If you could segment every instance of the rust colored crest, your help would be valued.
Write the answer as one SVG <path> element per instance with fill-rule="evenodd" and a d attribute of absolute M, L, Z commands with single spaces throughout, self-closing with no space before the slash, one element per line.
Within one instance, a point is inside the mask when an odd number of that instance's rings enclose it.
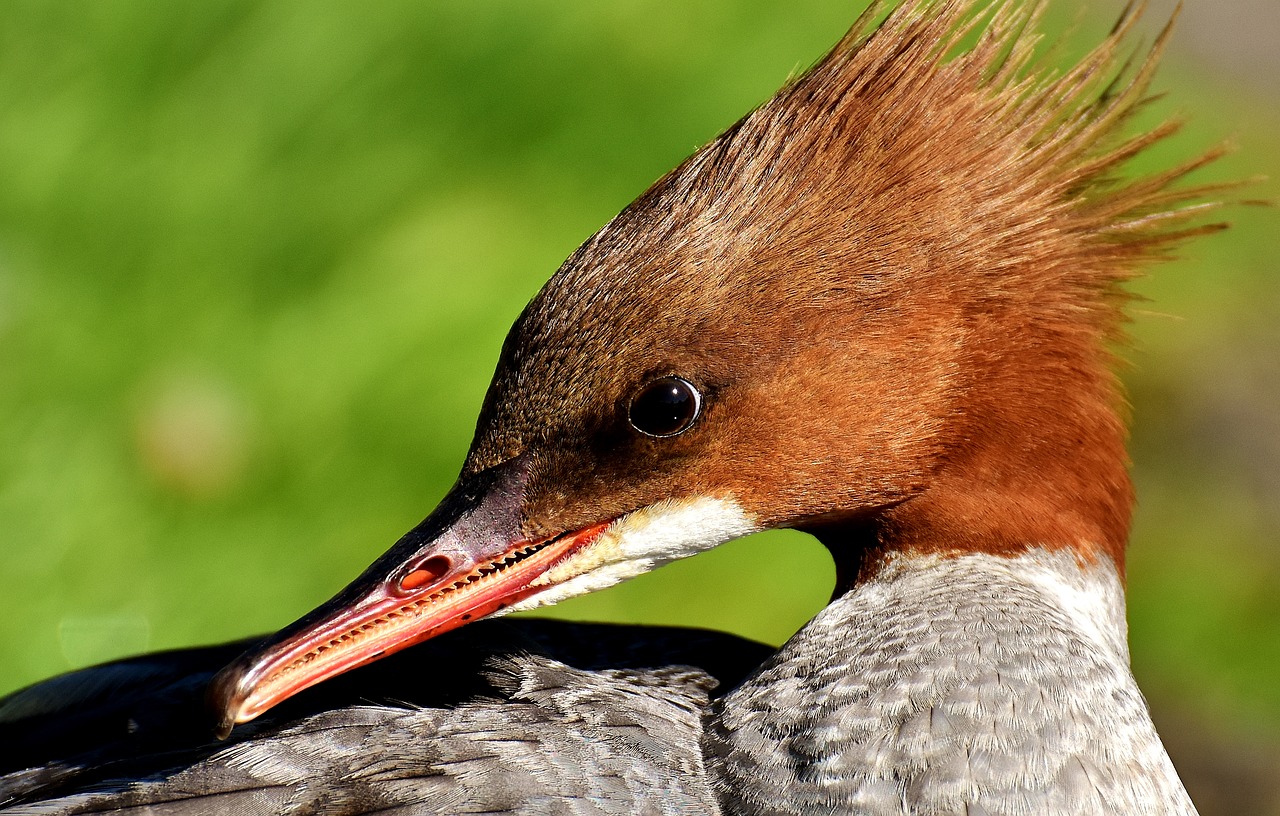
<path fill-rule="evenodd" d="M 922 0 L 874 5 L 819 63 L 661 180 L 576 252 L 526 309 L 508 339 L 465 471 L 471 473 L 530 451 L 537 459 L 526 523 L 534 532 L 574 528 L 667 497 L 729 494 L 768 525 L 820 529 L 830 545 L 844 535 L 879 550 L 1019 552 L 1027 546 L 1072 547 L 1087 559 L 1103 551 L 1122 564 L 1132 501 L 1125 452 L 1124 402 L 1108 347 L 1121 336 L 1127 281 L 1180 240 L 1221 227 L 1198 222 L 1209 187 L 1177 187 L 1183 176 L 1217 157 L 1212 152 L 1153 176 L 1124 177 L 1126 161 L 1179 128 L 1174 120 L 1129 136 L 1124 127 L 1142 104 L 1169 30 L 1142 59 L 1128 60 L 1126 42 L 1142 9 L 1129 9 L 1108 37 L 1072 68 L 1058 73 L 1037 63 L 1035 27 L 1044 4 Z M 677 440 L 631 440 L 618 422 L 618 409 L 649 377 L 679 375 L 708 389 L 708 408 L 698 428 Z"/>

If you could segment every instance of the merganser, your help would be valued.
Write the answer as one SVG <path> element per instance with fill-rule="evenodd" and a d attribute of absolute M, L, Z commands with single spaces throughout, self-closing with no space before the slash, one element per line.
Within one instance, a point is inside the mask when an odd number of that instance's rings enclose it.
<path fill-rule="evenodd" d="M 1131 71 L 1118 57 L 1140 6 L 1072 70 L 1055 76 L 1032 59 L 1041 3 L 908 0 L 875 3 L 821 62 L 663 178 L 575 252 L 522 313 L 507 339 L 458 483 L 437 510 L 330 602 L 236 658 L 213 679 L 208 696 L 226 747 L 196 741 L 154 760 L 146 776 L 121 777 L 135 757 L 102 771 L 73 758 L 0 777 L 17 813 L 224 807 L 351 813 L 400 807 L 420 812 L 632 812 L 996 814 L 1194 814 L 1128 666 L 1122 578 L 1133 493 L 1127 473 L 1123 400 L 1109 349 L 1124 319 L 1124 283 L 1179 240 L 1221 228 L 1199 222 L 1208 189 L 1173 186 L 1216 152 L 1148 177 L 1120 181 L 1116 173 L 1132 157 L 1177 129 L 1172 122 L 1127 138 L 1121 128 L 1142 101 L 1169 30 Z M 679 654 L 577 668 L 524 634 L 489 678 L 503 700 L 449 708 L 353 706 L 363 693 L 237 730 L 307 688 L 471 622 L 588 593 L 760 529 L 796 527 L 819 537 L 836 559 L 838 582 L 832 604 L 750 673 L 740 669 L 750 644 L 719 643 L 735 668 L 695 670 L 708 639 Z M 118 691 L 117 677 L 192 701 L 191 687 L 225 651 L 184 654 L 181 664 L 118 663 L 24 690 L 0 705 L 15 734 L 33 733 L 67 712 L 47 701 L 69 688 L 98 707 Z M 390 659 L 417 677 L 427 653 L 453 658 L 471 629 Z"/>

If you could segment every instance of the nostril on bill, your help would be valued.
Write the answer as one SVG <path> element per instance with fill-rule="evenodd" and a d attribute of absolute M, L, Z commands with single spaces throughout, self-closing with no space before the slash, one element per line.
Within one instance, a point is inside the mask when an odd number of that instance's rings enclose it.
<path fill-rule="evenodd" d="M 400 589 L 404 591 L 411 591 L 435 582 L 448 573 L 451 567 L 451 561 L 447 556 L 437 555 L 429 558 L 412 571 L 405 575 L 400 582 Z"/>

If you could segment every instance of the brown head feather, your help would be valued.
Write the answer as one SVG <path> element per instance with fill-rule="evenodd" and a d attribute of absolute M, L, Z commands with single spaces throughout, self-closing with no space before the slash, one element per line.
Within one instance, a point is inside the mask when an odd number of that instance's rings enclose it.
<path fill-rule="evenodd" d="M 838 554 L 906 550 L 1014 553 L 1034 545 L 1074 548 L 1086 560 L 1104 552 L 1122 566 L 1132 500 L 1124 446 L 1123 397 L 1108 349 L 1124 321 L 1124 282 L 1180 239 L 1218 227 L 1196 224 L 1207 189 L 1173 186 L 1215 153 L 1155 175 L 1125 180 L 1120 169 L 1134 155 L 1178 129 L 1174 122 L 1128 137 L 1123 128 L 1142 103 L 1169 29 L 1132 68 L 1121 54 L 1142 8 L 1128 10 L 1112 33 L 1072 69 L 1058 74 L 1035 63 L 1040 3 L 911 0 L 875 4 L 817 65 L 661 180 L 573 254 L 521 316 L 508 339 L 465 470 L 472 473 L 523 453 L 535 462 L 526 522 L 530 534 L 572 529 L 669 497 L 730 494 L 765 524 L 813 528 Z M 642 438 L 626 426 L 626 401 L 646 381 L 669 373 L 681 375 L 705 390 L 708 409 L 692 431 L 673 439 Z"/>

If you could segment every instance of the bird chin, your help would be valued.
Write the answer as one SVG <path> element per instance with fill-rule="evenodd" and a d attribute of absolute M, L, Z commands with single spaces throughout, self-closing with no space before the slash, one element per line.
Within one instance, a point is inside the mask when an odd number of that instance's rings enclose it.
<path fill-rule="evenodd" d="M 761 527 L 730 497 L 696 497 L 687 499 L 665 500 L 629 513 L 619 518 L 589 544 L 561 560 L 529 584 L 536 591 L 503 609 L 498 614 L 530 610 L 554 604 L 570 598 L 604 589 L 653 570 L 672 561 L 698 554 L 728 541 L 759 531 Z"/>

